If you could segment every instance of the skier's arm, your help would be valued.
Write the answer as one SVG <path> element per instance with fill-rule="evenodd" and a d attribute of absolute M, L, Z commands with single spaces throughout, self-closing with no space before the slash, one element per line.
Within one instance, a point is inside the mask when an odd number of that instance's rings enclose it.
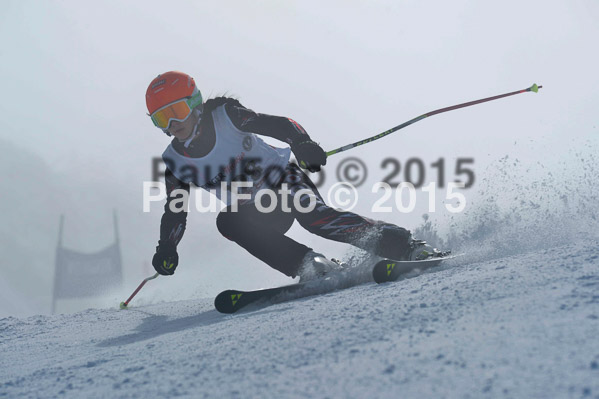
<path fill-rule="evenodd" d="M 172 196 L 173 191 L 177 189 L 184 190 L 189 194 L 189 184 L 182 182 L 173 175 L 167 167 L 165 174 L 165 178 L 167 195 L 167 200 L 161 220 L 160 233 L 160 238 L 152 263 L 156 271 L 163 275 L 173 275 L 178 263 L 178 254 L 176 248 L 182 237 L 186 227 L 187 211 L 183 209 L 177 212 L 171 209 L 171 203 L 176 199 L 180 197 L 176 195 Z"/>
<path fill-rule="evenodd" d="M 164 212 L 161 220 L 160 233 L 160 242 L 171 241 L 176 247 L 181 239 L 186 227 L 187 212 L 185 208 L 177 212 L 171 211 L 171 203 L 179 197 L 176 196 L 172 197 L 171 195 L 173 191 L 178 189 L 186 191 L 189 195 L 190 188 L 189 184 L 182 182 L 172 174 L 172 173 L 167 167 L 165 174 L 166 191 L 167 195 L 167 201 L 164 208 Z"/>
<path fill-rule="evenodd" d="M 226 104 L 226 110 L 228 115 L 234 125 L 241 131 L 254 133 L 274 138 L 289 144 L 299 163 L 299 165 L 312 171 L 319 171 L 321 166 L 326 164 L 326 153 L 318 144 L 313 141 L 301 125 L 289 118 L 257 113 L 247 108 L 229 104 Z"/>
<path fill-rule="evenodd" d="M 311 141 L 310 137 L 301 125 L 289 118 L 258 113 L 244 107 L 227 104 L 226 107 L 227 114 L 233 123 L 239 130 L 275 138 L 288 144 L 298 144 L 304 141 Z"/>

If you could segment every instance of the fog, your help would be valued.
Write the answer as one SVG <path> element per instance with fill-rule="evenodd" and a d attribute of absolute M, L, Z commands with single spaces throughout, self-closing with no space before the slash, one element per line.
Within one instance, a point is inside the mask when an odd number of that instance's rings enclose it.
<path fill-rule="evenodd" d="M 359 157 L 370 170 L 354 211 L 416 229 L 427 211 L 427 197 L 419 192 L 416 210 L 410 213 L 374 214 L 370 208 L 379 195 L 371 193 L 371 186 L 391 172 L 380 164 L 388 156 L 403 163 L 414 156 L 425 162 L 426 182 L 437 181 L 431 163 L 443 157 L 446 164 L 445 182 L 454 180 L 457 158 L 474 158 L 475 186 L 463 191 L 468 201 L 464 215 L 450 215 L 444 207 L 445 189 L 437 190 L 437 210 L 432 216 L 440 233 L 449 233 L 471 215 L 492 189 L 493 200 L 513 212 L 518 201 L 532 199 L 552 205 L 529 189 L 532 183 L 553 175 L 546 197 L 570 192 L 589 213 L 596 202 L 596 152 L 599 147 L 597 124 L 599 57 L 594 49 L 599 38 L 599 2 L 590 1 L 508 1 L 494 4 L 459 1 L 451 2 L 271 1 L 243 2 L 61 2 L 4 1 L 0 19 L 2 93 L 0 111 L 5 116 L 0 135 L 2 154 L 0 249 L 3 255 L 0 278 L 0 316 L 49 313 L 60 214 L 65 214 L 64 246 L 81 251 L 96 251 L 113 240 L 112 210 L 118 211 L 125 284 L 121 292 L 102 298 L 60 302 L 58 312 L 90 307 L 114 306 L 134 289 L 141 279 L 154 273 L 150 263 L 159 235 L 162 203 L 153 204 L 151 213 L 142 212 L 142 184 L 152 178 L 151 162 L 170 142 L 150 121 L 145 109 L 145 87 L 159 73 L 176 69 L 193 75 L 205 99 L 226 93 L 258 112 L 294 118 L 327 150 L 366 138 L 434 109 L 542 84 L 539 94 L 527 93 L 435 116 L 380 140 L 329 158 L 322 193 L 336 182 L 335 169 L 346 157 Z M 138 300 L 142 303 L 209 297 L 226 288 L 251 288 L 292 282 L 220 236 L 214 224 L 216 214 L 191 212 L 180 248 L 180 264 L 174 277 L 157 279 Z M 349 246 L 328 242 L 293 226 L 291 236 L 331 256 L 347 256 Z M 497 170 L 511 178 L 500 180 Z"/>

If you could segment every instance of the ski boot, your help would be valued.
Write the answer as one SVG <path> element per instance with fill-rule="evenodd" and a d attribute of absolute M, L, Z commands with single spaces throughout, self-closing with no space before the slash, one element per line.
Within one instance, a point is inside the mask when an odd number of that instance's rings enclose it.
<path fill-rule="evenodd" d="M 300 283 L 301 283 L 325 277 L 329 272 L 339 271 L 343 269 L 343 263 L 337 260 L 329 260 L 323 255 L 310 250 L 304 257 L 300 267 L 298 270 L 297 274 L 300 278 Z"/>
<path fill-rule="evenodd" d="M 407 253 L 402 260 L 407 261 L 416 261 L 425 260 L 430 258 L 447 256 L 451 251 L 442 252 L 428 244 L 423 240 L 410 239 L 410 247 Z"/>

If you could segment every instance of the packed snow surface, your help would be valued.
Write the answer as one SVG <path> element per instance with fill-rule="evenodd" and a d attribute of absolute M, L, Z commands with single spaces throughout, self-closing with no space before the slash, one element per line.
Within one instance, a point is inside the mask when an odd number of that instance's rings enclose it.
<path fill-rule="evenodd" d="M 152 398 L 156 397 L 271 398 L 599 398 L 599 241 L 589 240 L 558 247 L 484 261 L 466 256 L 449 261 L 441 267 L 398 282 L 380 285 L 370 282 L 318 296 L 311 296 L 230 315 L 216 313 L 211 300 L 174 302 L 120 310 L 91 310 L 74 314 L 0 319 L 0 397 L 21 398 L 68 397 Z"/>

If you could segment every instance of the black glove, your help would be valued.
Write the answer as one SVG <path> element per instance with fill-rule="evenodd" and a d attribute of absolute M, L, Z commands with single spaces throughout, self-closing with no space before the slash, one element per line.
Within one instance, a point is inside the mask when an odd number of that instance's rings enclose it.
<path fill-rule="evenodd" d="M 156 248 L 156 254 L 153 256 L 152 263 L 153 266 L 158 273 L 162 275 L 173 275 L 178 264 L 178 256 L 174 242 L 166 240 L 166 241 L 161 240 Z"/>
<path fill-rule="evenodd" d="M 292 144 L 291 149 L 296 157 L 298 162 L 299 166 L 312 172 L 320 172 L 321 166 L 326 165 L 327 156 L 324 150 L 316 143 L 312 141 L 305 141 L 297 144 Z"/>

